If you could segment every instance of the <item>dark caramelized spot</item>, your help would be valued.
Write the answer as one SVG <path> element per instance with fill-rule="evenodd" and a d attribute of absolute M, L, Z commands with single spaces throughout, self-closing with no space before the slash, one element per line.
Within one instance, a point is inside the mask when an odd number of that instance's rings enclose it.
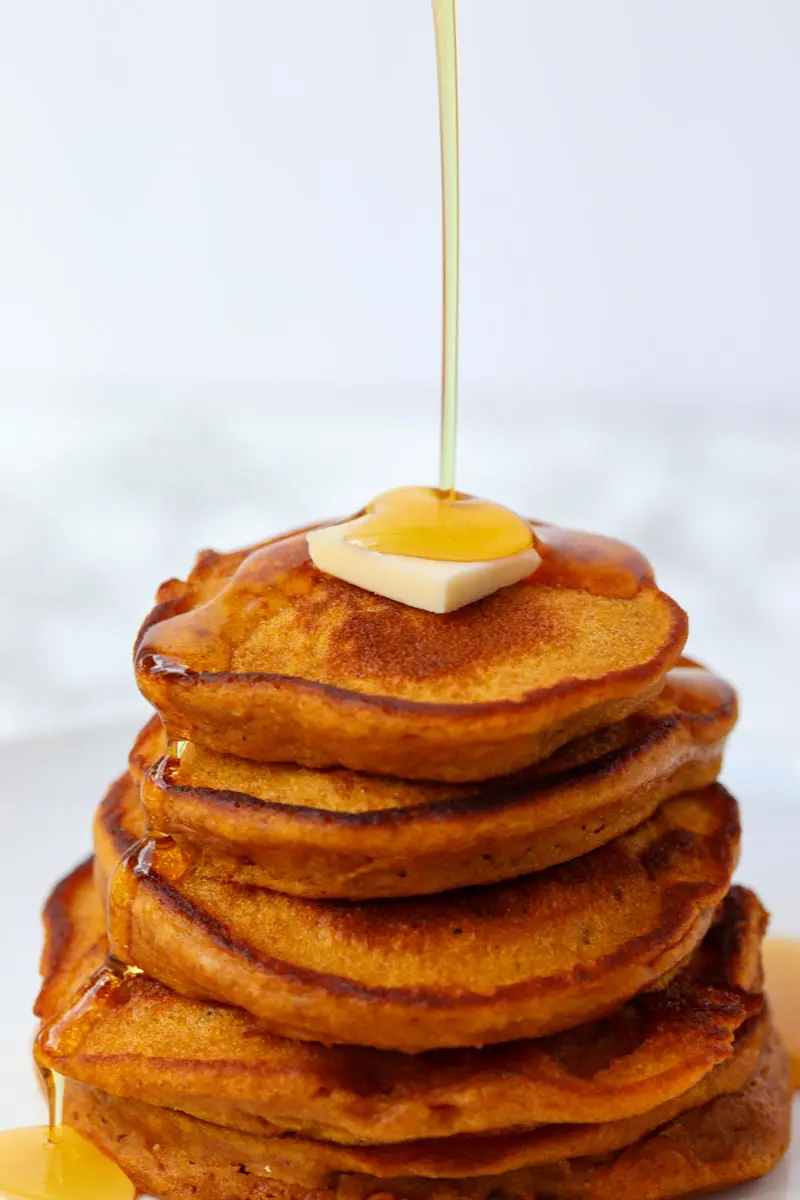
<path fill-rule="evenodd" d="M 341 624 L 332 632 L 328 647 L 328 659 L 332 673 L 414 681 L 440 679 L 455 675 L 467 680 L 481 665 L 504 660 L 519 653 L 521 643 L 556 642 L 560 636 L 559 625 L 545 604 L 537 605 L 524 584 L 516 588 L 507 588 L 491 597 L 437 618 L 437 637 L 429 637 L 429 614 L 419 612 L 396 602 L 375 597 L 376 603 L 357 612 L 350 609 Z M 310 605 L 298 608 L 300 619 L 309 616 L 308 629 L 313 625 L 313 610 Z"/>
<path fill-rule="evenodd" d="M 642 865 L 649 875 L 654 878 L 668 871 L 683 858 L 689 858 L 696 852 L 697 836 L 693 831 L 686 829 L 675 829 L 654 841 L 641 858 Z"/>

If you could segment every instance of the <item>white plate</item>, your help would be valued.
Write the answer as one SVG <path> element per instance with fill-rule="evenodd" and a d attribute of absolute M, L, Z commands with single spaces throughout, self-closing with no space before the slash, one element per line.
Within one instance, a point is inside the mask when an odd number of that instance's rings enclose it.
<path fill-rule="evenodd" d="M 34 1030 L 31 1007 L 38 985 L 38 962 L 41 940 L 39 914 L 43 900 L 54 882 L 89 854 L 91 814 L 106 784 L 123 767 L 133 735 L 132 728 L 115 726 L 49 737 L 0 747 L 2 846 L 0 953 L 4 981 L 0 994 L 0 1129 L 43 1122 L 43 1106 L 31 1066 L 30 1045 Z M 749 745 L 741 739 L 733 741 L 725 778 L 741 802 L 745 829 L 744 850 L 738 878 L 756 888 L 773 914 L 773 929 L 779 933 L 800 935 L 797 847 L 800 843 L 800 780 L 789 767 L 776 764 L 764 747 Z M 735 1192 L 737 1200 L 797 1200 L 800 1196 L 800 1138 L 785 1162 L 768 1178 Z"/>

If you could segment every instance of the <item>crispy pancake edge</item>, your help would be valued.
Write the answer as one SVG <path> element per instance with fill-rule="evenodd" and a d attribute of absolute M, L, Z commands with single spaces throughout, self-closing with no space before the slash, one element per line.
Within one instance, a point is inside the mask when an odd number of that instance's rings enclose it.
<path fill-rule="evenodd" d="M 180 1109 L 219 1124 L 263 1134 L 271 1125 L 339 1142 L 397 1141 L 485 1132 L 488 1127 L 519 1128 L 539 1123 L 622 1120 L 676 1099 L 730 1060 L 733 1033 L 739 1059 L 743 1042 L 759 1041 L 741 1022 L 759 1012 L 761 996 L 746 994 L 760 986 L 760 945 L 767 918 L 756 896 L 746 889 L 734 888 L 726 899 L 721 917 L 699 952 L 700 991 L 689 976 L 632 1003 L 645 1020 L 643 1049 L 617 1057 L 593 1079 L 557 1066 L 551 1042 L 524 1042 L 476 1051 L 441 1052 L 411 1059 L 389 1052 L 299 1045 L 286 1063 L 280 1040 L 266 1038 L 266 1058 L 241 1065 L 230 1059 L 231 1045 L 223 1026 L 225 1052 L 220 1060 L 209 1059 L 206 1044 L 194 1042 L 201 1059 L 157 1058 L 124 1050 L 96 1055 L 85 1043 L 104 1010 L 80 1005 L 66 1016 L 67 999 L 104 959 L 108 945 L 97 945 L 103 910 L 93 890 L 89 862 L 56 889 L 45 910 L 48 952 L 58 938 L 58 928 L 70 927 L 74 947 L 64 946 L 62 967 L 50 953 L 52 974 L 44 980 L 39 1014 L 49 1019 L 38 1039 L 39 1055 L 50 1068 L 107 1092 Z M 178 1006 L 183 1029 L 207 1018 L 207 1006 L 178 998 L 159 985 L 141 978 L 124 985 L 127 995 L 111 1002 L 111 1020 L 129 1004 Z M 256 1026 L 245 1015 L 221 1008 L 219 1016 L 235 1018 L 240 1043 L 250 1055 Z M 81 899 L 87 892 L 95 897 L 93 915 Z M 586 1032 L 593 1041 L 601 1031 L 594 1025 Z"/>
<path fill-rule="evenodd" d="M 245 792 L 178 783 L 170 777 L 166 759 L 159 758 L 160 722 L 156 716 L 139 736 L 131 756 L 131 771 L 142 778 L 142 799 L 151 827 L 173 835 L 203 856 L 203 870 L 227 879 L 307 897 L 361 899 L 419 895 L 496 882 L 538 871 L 585 854 L 646 820 L 665 798 L 711 784 L 718 775 L 724 742 L 736 719 L 736 692 L 711 672 L 704 673 L 719 689 L 719 704 L 713 712 L 648 709 L 615 727 L 626 738 L 617 749 L 553 773 L 497 781 L 444 800 L 363 812 L 337 811 L 256 798 Z"/>
<path fill-rule="evenodd" d="M 776 1037 L 771 1039 L 753 1080 L 741 1091 L 715 1098 L 703 1106 L 684 1113 L 654 1133 L 616 1153 L 598 1158 L 581 1158 L 502 1174 L 441 1181 L 406 1177 L 385 1180 L 363 1174 L 329 1174 L 322 1189 L 283 1181 L 275 1176 L 286 1167 L 272 1167 L 257 1148 L 253 1157 L 246 1147 L 258 1147 L 258 1141 L 176 1114 L 113 1098 L 75 1083 L 67 1086 L 65 1118 L 119 1162 L 138 1187 L 171 1200 L 185 1200 L 200 1195 L 205 1200 L 381 1200 L 527 1200 L 534 1195 L 551 1200 L 662 1200 L 731 1186 L 766 1174 L 783 1156 L 790 1140 L 791 1096 L 786 1055 Z"/>

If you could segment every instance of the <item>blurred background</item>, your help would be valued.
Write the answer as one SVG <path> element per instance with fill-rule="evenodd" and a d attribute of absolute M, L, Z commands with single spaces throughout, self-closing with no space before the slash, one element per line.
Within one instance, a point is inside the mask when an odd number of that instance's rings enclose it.
<path fill-rule="evenodd" d="M 136 720 L 141 711 L 130 670 L 130 645 L 159 581 L 186 572 L 199 547 L 228 548 L 318 516 L 350 511 L 389 485 L 436 481 L 439 368 L 440 226 L 435 62 L 429 0 L 137 0 L 0 0 L 0 564 L 0 740 Z M 691 612 L 691 650 L 731 676 L 743 691 L 742 745 L 780 762 L 800 759 L 794 704 L 800 669 L 800 242 L 796 228 L 800 211 L 800 4 L 786 0 L 461 0 L 463 246 L 460 486 L 543 518 L 626 536 L 650 553 L 662 583 Z"/>

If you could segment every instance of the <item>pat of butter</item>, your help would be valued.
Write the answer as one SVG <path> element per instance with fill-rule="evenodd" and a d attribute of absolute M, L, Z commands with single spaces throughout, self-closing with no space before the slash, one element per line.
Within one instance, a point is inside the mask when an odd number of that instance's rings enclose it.
<path fill-rule="evenodd" d="M 312 531 L 307 536 L 310 558 L 319 570 L 374 593 L 413 607 L 436 613 L 451 612 L 530 576 L 540 564 L 542 558 L 534 548 L 501 558 L 474 562 L 437 561 L 415 557 L 381 553 L 347 541 L 347 535 L 359 524 L 357 520 Z"/>

